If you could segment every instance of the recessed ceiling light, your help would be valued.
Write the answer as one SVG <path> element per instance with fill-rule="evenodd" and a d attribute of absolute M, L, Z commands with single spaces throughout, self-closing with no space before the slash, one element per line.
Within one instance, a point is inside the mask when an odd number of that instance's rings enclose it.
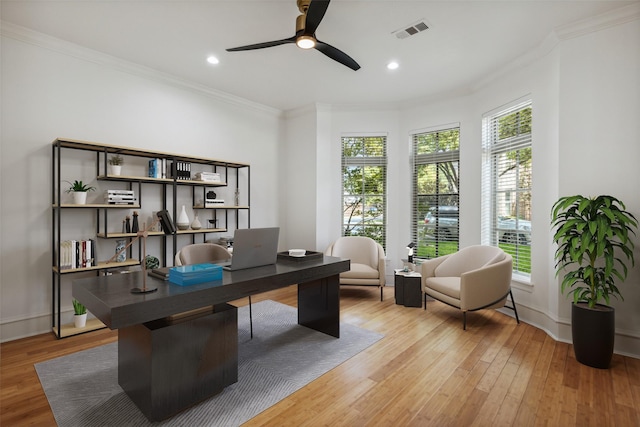
<path fill-rule="evenodd" d="M 217 57 L 213 56 L 209 56 L 207 59 L 207 62 L 210 64 L 214 64 L 214 65 L 219 63 L 219 59 Z"/>
<path fill-rule="evenodd" d="M 398 68 L 399 66 L 398 62 L 392 61 L 387 64 L 387 68 L 390 70 L 394 70 Z"/>

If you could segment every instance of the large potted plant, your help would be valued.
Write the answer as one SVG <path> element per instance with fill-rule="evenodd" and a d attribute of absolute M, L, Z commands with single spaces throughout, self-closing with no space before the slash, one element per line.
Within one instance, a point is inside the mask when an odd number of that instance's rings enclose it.
<path fill-rule="evenodd" d="M 577 195 L 560 198 L 552 207 L 552 228 L 556 229 L 553 239 L 558 245 L 555 254 L 556 277 L 564 272 L 561 287 L 562 293 L 572 295 L 573 299 L 571 319 L 574 350 L 576 358 L 580 363 L 597 368 L 608 368 L 613 354 L 615 331 L 615 309 L 609 305 L 611 296 L 624 300 L 616 284 L 616 280 L 625 281 L 628 271 L 628 264 L 632 266 L 634 262 L 632 234 L 637 226 L 637 221 L 633 214 L 627 212 L 624 204 L 614 196 L 602 195 L 592 198 Z"/>
<path fill-rule="evenodd" d="M 74 200 L 74 204 L 86 204 L 87 191 L 95 191 L 95 187 L 86 185 L 81 181 L 75 180 L 73 183 L 66 181 L 70 186 L 67 191 L 67 193 L 72 193 Z"/>

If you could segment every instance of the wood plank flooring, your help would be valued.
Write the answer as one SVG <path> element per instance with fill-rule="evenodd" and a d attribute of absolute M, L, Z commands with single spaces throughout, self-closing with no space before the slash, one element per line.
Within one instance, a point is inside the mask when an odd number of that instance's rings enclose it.
<path fill-rule="evenodd" d="M 493 310 L 487 310 L 468 314 L 468 331 L 462 331 L 462 317 L 459 311 L 438 302 L 429 302 L 428 311 L 395 305 L 392 286 L 384 289 L 385 301 L 379 302 L 379 290 L 362 287 L 343 287 L 341 291 L 341 321 L 385 334 L 382 340 L 247 422 L 246 426 L 548 426 L 640 426 L 640 359 L 615 355 L 610 370 L 598 370 L 576 363 L 571 345 L 556 342 L 542 331 Z M 55 421 L 34 369 L 36 363 L 117 340 L 117 331 L 102 330 L 58 341 L 51 333 L 0 345 L 1 370 L 0 385 L 0 425 L 4 427 L 21 426 L 55 426 Z M 255 296 L 254 301 L 270 299 L 294 306 L 297 302 L 297 287 L 291 287 Z M 236 305 L 246 305 L 247 300 L 239 300 Z"/>

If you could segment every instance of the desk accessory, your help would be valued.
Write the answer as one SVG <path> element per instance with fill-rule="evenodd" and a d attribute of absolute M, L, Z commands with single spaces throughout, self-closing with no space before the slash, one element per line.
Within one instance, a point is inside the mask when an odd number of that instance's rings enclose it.
<path fill-rule="evenodd" d="M 150 226 L 141 231 L 137 231 L 137 237 L 128 244 L 118 251 L 116 253 L 112 258 L 107 261 L 107 264 L 117 259 L 120 254 L 121 254 L 134 243 L 142 238 L 142 248 L 143 260 L 141 263 L 143 282 L 142 288 L 138 288 L 136 287 L 131 289 L 131 293 L 138 294 L 143 294 L 157 291 L 157 287 L 147 287 L 146 280 L 147 276 L 146 267 L 146 239 L 150 230 L 151 230 L 160 222 L 163 230 L 166 235 L 170 235 L 175 233 L 175 227 L 174 227 L 167 210 L 163 210 L 157 212 L 157 217 Z"/>

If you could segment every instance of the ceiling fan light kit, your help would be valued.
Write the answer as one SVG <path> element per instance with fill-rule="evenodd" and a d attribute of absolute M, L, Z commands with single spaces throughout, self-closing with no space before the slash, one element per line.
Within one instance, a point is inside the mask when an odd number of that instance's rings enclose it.
<path fill-rule="evenodd" d="M 280 45 L 294 43 L 299 47 L 303 49 L 309 49 L 314 48 L 328 57 L 350 68 L 355 71 L 359 69 L 360 65 L 349 56 L 340 50 L 330 45 L 319 40 L 315 36 L 315 32 L 317 28 L 322 20 L 331 0 L 297 0 L 297 5 L 301 13 L 296 20 L 296 32 L 294 36 L 290 38 L 225 49 L 230 52 L 260 49 L 278 46 Z"/>
<path fill-rule="evenodd" d="M 309 36 L 301 35 L 303 36 L 299 36 L 296 40 L 296 43 L 299 48 L 306 49 L 310 49 L 315 47 L 316 43 L 315 39 L 313 37 Z"/>

